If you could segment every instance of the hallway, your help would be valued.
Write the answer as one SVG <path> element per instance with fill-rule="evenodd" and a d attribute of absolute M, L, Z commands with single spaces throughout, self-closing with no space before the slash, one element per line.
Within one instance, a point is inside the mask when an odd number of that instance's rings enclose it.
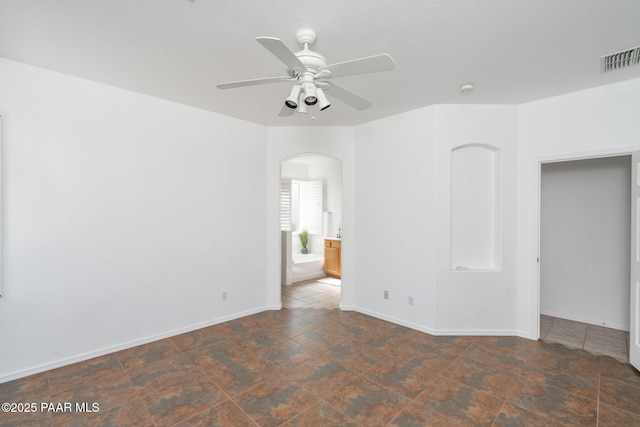
<path fill-rule="evenodd" d="M 554 317 L 541 315 L 540 320 L 540 339 L 550 343 L 559 343 L 571 348 L 578 349 L 582 349 L 594 354 L 608 356 L 612 357 L 622 362 L 628 363 L 629 359 L 629 332 Z"/>
<path fill-rule="evenodd" d="M 316 279 L 295 283 L 289 286 L 283 286 L 281 291 L 283 308 L 306 308 L 337 309 L 340 307 L 340 297 L 341 287 L 333 284 L 340 284 L 340 279 L 336 279 L 328 278 Z"/>

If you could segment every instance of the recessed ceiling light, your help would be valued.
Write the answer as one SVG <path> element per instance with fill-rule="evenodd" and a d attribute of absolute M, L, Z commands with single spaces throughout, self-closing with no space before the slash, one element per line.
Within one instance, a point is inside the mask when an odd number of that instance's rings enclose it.
<path fill-rule="evenodd" d="M 459 89 L 460 93 L 464 93 L 472 91 L 474 88 L 474 84 L 472 83 L 469 83 L 461 85 Z"/>

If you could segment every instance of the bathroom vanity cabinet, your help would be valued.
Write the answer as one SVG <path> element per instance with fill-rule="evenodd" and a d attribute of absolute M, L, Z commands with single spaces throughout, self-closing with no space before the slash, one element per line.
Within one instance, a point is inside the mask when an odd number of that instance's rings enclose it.
<path fill-rule="evenodd" d="M 337 239 L 325 239 L 324 248 L 324 268 L 325 274 L 333 277 L 340 278 L 341 274 L 341 240 Z"/>

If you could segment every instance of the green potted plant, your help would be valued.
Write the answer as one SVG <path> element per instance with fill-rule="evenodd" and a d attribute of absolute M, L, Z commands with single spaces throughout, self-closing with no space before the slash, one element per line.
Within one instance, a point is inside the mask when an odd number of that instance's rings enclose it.
<path fill-rule="evenodd" d="M 301 253 L 303 254 L 307 254 L 308 252 L 307 246 L 308 242 L 308 231 L 306 230 L 302 230 L 299 234 L 299 236 L 302 247 Z"/>

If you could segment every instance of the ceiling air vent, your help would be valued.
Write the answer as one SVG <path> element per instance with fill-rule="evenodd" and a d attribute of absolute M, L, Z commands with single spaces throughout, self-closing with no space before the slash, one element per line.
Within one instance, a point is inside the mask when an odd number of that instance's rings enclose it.
<path fill-rule="evenodd" d="M 604 56 L 600 57 L 601 68 L 601 72 L 606 72 L 628 67 L 628 66 L 640 64 L 640 47 L 636 47 Z"/>

